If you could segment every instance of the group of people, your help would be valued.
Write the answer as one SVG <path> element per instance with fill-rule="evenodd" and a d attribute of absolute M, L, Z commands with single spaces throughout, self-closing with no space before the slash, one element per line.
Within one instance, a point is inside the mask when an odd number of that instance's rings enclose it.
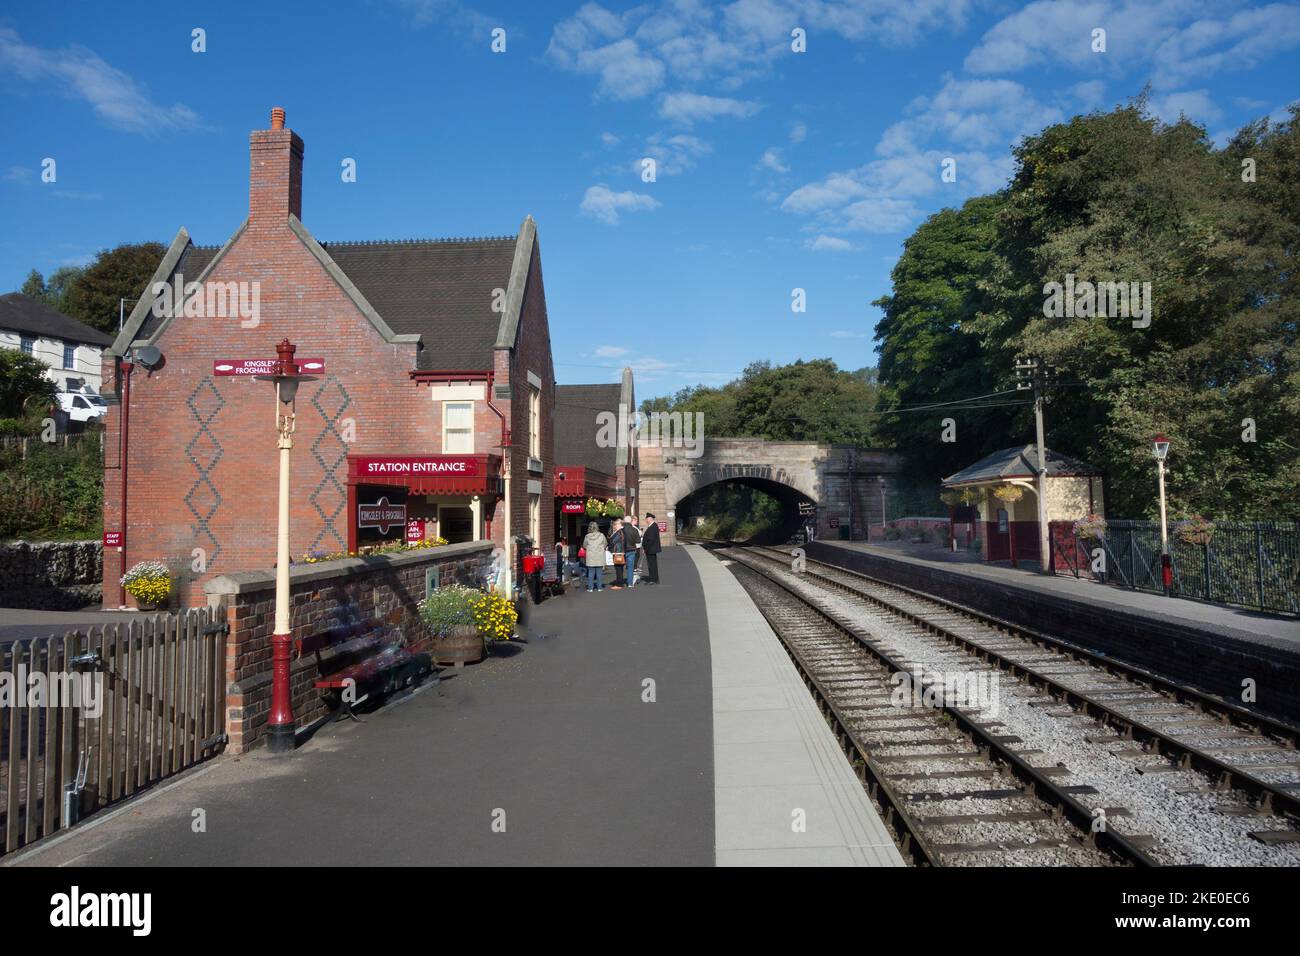
<path fill-rule="evenodd" d="M 646 585 L 659 584 L 658 557 L 661 550 L 659 526 L 653 513 L 646 513 L 644 533 L 637 516 L 614 520 L 608 538 L 594 521 L 590 522 L 577 556 L 583 572 L 586 590 L 593 593 L 604 589 L 605 569 L 612 566 L 615 573 L 611 590 L 635 587 L 639 576 Z M 644 575 L 639 572 L 643 562 L 645 568 Z"/>

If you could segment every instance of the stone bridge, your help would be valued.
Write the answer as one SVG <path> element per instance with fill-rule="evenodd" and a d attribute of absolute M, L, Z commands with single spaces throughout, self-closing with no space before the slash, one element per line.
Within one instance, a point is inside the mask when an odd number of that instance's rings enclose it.
<path fill-rule="evenodd" d="M 840 537 L 849 527 L 853 538 L 865 538 L 867 524 L 882 521 L 882 489 L 893 480 L 898 464 L 894 453 L 848 445 L 807 442 L 780 442 L 741 438 L 704 439 L 701 455 L 688 458 L 688 448 L 648 447 L 639 448 L 639 510 L 652 512 L 669 524 L 664 544 L 675 543 L 675 520 L 680 505 L 694 493 L 719 482 L 732 482 L 759 488 L 784 503 L 791 532 L 801 523 L 801 512 L 816 523 L 818 537 Z"/>

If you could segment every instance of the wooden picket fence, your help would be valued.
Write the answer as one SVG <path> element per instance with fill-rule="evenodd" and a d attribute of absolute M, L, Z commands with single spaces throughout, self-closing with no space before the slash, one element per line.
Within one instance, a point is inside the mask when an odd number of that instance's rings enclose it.
<path fill-rule="evenodd" d="M 206 608 L 146 618 L 0 646 L 0 679 L 10 676 L 12 692 L 0 712 L 0 854 L 13 851 L 220 752 L 224 741 L 224 614 Z M 99 705 L 86 707 L 87 698 L 67 693 L 73 685 L 96 681 Z M 30 694 L 33 674 L 43 675 L 48 694 L 42 699 Z M 57 685 L 62 690 L 57 700 L 49 695 Z"/>

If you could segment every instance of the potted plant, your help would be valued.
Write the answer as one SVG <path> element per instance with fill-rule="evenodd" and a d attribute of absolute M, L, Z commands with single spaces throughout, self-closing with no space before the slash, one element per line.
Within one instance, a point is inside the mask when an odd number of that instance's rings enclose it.
<path fill-rule="evenodd" d="M 1179 522 L 1175 528 L 1175 535 L 1181 542 L 1202 546 L 1208 545 L 1213 537 L 1215 526 L 1213 522 L 1198 514 L 1194 514 Z"/>
<path fill-rule="evenodd" d="M 144 561 L 132 566 L 120 580 L 125 589 L 135 600 L 139 610 L 155 610 L 166 603 L 171 591 L 171 572 L 165 564 L 157 561 Z"/>
<path fill-rule="evenodd" d="M 1077 520 L 1073 526 L 1073 532 L 1076 537 L 1085 541 L 1100 541 L 1104 539 L 1108 525 L 1103 517 L 1090 513 L 1085 518 Z"/>
<path fill-rule="evenodd" d="M 473 596 L 470 600 L 471 613 L 479 635 L 489 645 L 498 640 L 508 640 L 513 636 L 518 614 L 513 604 L 504 597 L 495 593 L 485 592 L 473 592 Z"/>
<path fill-rule="evenodd" d="M 475 616 L 475 604 L 477 597 L 483 593 L 458 584 L 436 588 L 419 606 L 420 617 L 433 636 L 432 658 L 439 663 L 461 664 L 478 662 L 483 658 L 485 651 L 484 639 Z"/>
<path fill-rule="evenodd" d="M 625 508 L 621 503 L 614 499 L 607 499 L 604 505 L 604 515 L 612 519 L 622 518 L 625 514 Z"/>
<path fill-rule="evenodd" d="M 605 502 L 593 497 L 587 499 L 585 508 L 586 514 L 589 518 L 597 518 L 605 516 Z"/>

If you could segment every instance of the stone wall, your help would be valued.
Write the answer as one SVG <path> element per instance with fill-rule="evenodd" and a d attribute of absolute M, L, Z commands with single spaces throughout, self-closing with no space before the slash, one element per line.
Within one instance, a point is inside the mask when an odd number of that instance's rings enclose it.
<path fill-rule="evenodd" d="M 0 607 L 51 610 L 72 610 L 102 602 L 102 544 L 98 541 L 46 542 L 18 541 L 0 546 Z"/>
<path fill-rule="evenodd" d="M 412 649 L 425 649 L 431 641 L 418 615 L 418 605 L 425 595 L 427 571 L 437 569 L 440 585 L 455 583 L 476 586 L 483 578 L 491 559 L 492 542 L 480 541 L 421 550 L 295 566 L 290 573 L 291 602 L 290 625 L 295 641 L 343 623 L 359 622 L 380 624 L 399 629 Z M 229 632 L 226 639 L 226 729 L 230 751 L 241 754 L 256 744 L 264 732 L 271 705 L 271 636 L 274 630 L 275 576 L 272 570 L 223 575 L 204 584 L 210 605 L 224 606 Z M 294 717 L 299 729 L 327 714 L 325 697 L 311 685 L 320 674 L 314 653 L 294 660 L 291 675 Z"/>

